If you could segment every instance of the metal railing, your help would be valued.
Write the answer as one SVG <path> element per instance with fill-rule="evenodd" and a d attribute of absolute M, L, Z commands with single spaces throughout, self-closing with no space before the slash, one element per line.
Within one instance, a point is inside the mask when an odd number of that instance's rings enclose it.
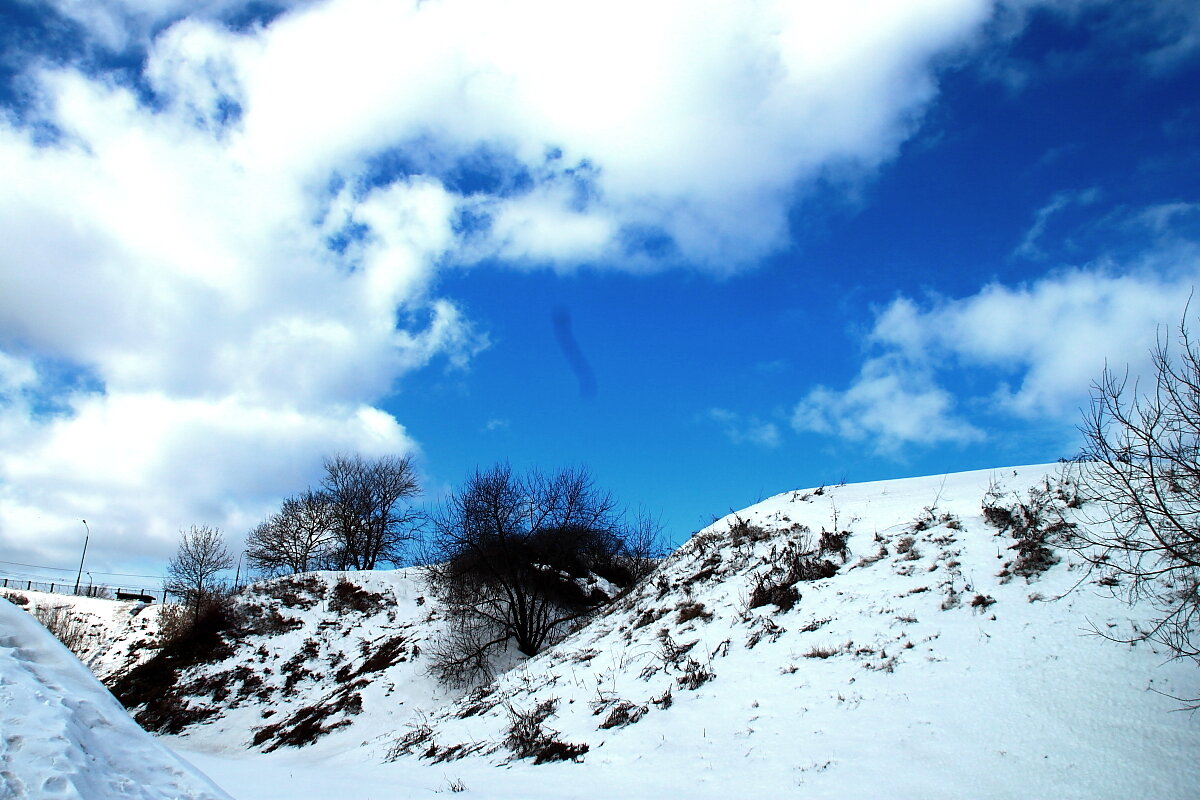
<path fill-rule="evenodd" d="M 166 602 L 168 594 L 161 586 L 153 588 L 130 586 L 123 586 L 92 584 L 80 585 L 76 592 L 74 581 L 43 581 L 14 577 L 0 577 L 0 588 L 15 590 L 34 591 L 110 599 L 142 599 L 148 602 L 158 601 Z"/>

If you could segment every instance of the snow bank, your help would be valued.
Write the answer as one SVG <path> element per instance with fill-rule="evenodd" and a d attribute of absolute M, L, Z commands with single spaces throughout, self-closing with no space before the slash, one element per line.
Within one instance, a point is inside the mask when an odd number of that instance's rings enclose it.
<path fill-rule="evenodd" d="M 229 800 L 229 796 L 194 768 L 144 732 L 79 660 L 29 615 L 7 601 L 0 601 L 0 798 L 40 800 Z"/>

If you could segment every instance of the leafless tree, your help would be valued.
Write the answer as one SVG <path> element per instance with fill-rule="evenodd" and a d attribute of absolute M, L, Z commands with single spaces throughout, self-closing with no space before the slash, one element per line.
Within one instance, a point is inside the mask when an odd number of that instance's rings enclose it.
<path fill-rule="evenodd" d="M 331 505 L 324 494 L 309 489 L 284 501 L 279 511 L 255 527 L 248 535 L 246 557 L 251 566 L 268 575 L 291 574 L 322 568 L 328 565 L 334 546 L 333 516 Z"/>
<path fill-rule="evenodd" d="M 168 565 L 168 577 L 163 586 L 168 592 L 183 599 L 193 611 L 193 622 L 198 620 L 206 604 L 221 594 L 226 588 L 225 583 L 217 577 L 219 573 L 234 567 L 234 560 L 226 549 L 222 533 L 216 528 L 203 525 L 194 525 L 187 531 L 181 532 L 181 539 L 177 552 Z"/>
<path fill-rule="evenodd" d="M 1153 380 L 1147 390 L 1108 369 L 1094 386 L 1091 405 L 1081 429 L 1087 443 L 1078 462 L 1070 467 L 1078 472 L 1079 491 L 1090 525 L 1076 528 L 1072 539 L 1081 554 L 1107 575 L 1107 582 L 1124 591 L 1129 602 L 1142 598 L 1155 605 L 1158 613 L 1152 627 L 1139 631 L 1134 638 L 1155 640 L 1167 646 L 1176 656 L 1200 660 L 1197 624 L 1200 620 L 1200 348 L 1184 321 L 1177 330 L 1177 349 L 1162 337 L 1152 352 Z"/>
<path fill-rule="evenodd" d="M 445 680 L 462 683 L 487 675 L 492 656 L 505 652 L 511 643 L 521 655 L 531 656 L 563 636 L 571 624 L 612 598 L 598 587 L 597 577 L 617 586 L 629 585 L 633 581 L 626 539 L 630 529 L 613 496 L 597 489 L 585 469 L 564 470 L 550 476 L 534 471 L 523 477 L 515 475 L 508 465 L 497 465 L 485 471 L 476 471 L 462 488 L 452 494 L 432 519 L 424 561 L 431 588 L 447 605 L 448 628 L 435 650 L 435 667 Z"/>
<path fill-rule="evenodd" d="M 336 568 L 370 570 L 383 563 L 397 565 L 403 561 L 406 544 L 415 538 L 422 519 L 420 512 L 406 503 L 421 492 L 411 457 L 385 456 L 371 461 L 358 455 L 339 455 L 325 460 L 322 492 L 329 506 L 330 522 L 336 545 L 333 561 Z"/>

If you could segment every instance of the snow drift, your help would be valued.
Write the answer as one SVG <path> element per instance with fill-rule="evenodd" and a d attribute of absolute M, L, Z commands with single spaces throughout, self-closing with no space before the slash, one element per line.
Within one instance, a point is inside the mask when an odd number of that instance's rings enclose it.
<path fill-rule="evenodd" d="M 9 602 L 0 600 L 0 796 L 6 798 L 103 800 L 229 800 L 228 796 L 200 773 L 141 729 L 81 662 L 32 617 Z"/>

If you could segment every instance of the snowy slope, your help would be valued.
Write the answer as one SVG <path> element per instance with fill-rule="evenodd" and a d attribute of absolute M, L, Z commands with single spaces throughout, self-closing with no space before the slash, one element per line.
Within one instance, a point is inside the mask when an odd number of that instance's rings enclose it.
<path fill-rule="evenodd" d="M 96 678 L 33 618 L 10 603 L 0 600 L 0 798 L 115 800 L 123 798 L 142 800 L 216 800 L 229 797 L 200 773 L 138 727 Z"/>
<path fill-rule="evenodd" d="M 150 686 L 148 702 L 138 702 L 131 710 L 137 720 L 155 732 L 184 733 L 192 747 L 208 750 L 237 751 L 303 747 L 307 751 L 340 751 L 377 736 L 389 739 L 409 718 L 434 709 L 456 696 L 426 675 L 424 651 L 437 623 L 437 604 L 425 597 L 423 586 L 414 569 L 385 572 L 317 572 L 266 581 L 245 588 L 238 598 L 237 624 L 221 634 L 220 645 L 204 655 L 204 662 L 182 670 L 168 690 Z M 125 696 L 119 683 L 113 684 L 119 695 Z"/>
<path fill-rule="evenodd" d="M 319 573 L 252 586 L 244 598 L 252 610 L 243 627 L 202 664 L 182 670 L 176 687 L 187 724 L 177 736 L 160 737 L 242 799 L 381 798 L 458 791 L 487 799 L 697 796 L 916 797 L 1195 798 L 1200 724 L 1171 698 L 1200 696 L 1200 673 L 1147 644 L 1119 645 L 1092 634 L 1092 625 L 1119 637 L 1150 612 L 1113 598 L 1110 576 L 1088 572 L 1075 556 L 1055 546 L 1055 527 L 1086 523 L 1051 465 L 787 492 L 717 522 L 685 544 L 652 576 L 567 641 L 465 697 L 437 685 L 425 672 L 428 645 L 439 624 L 438 608 L 413 572 Z M 1004 508 L 1030 502 L 1031 490 L 1040 497 L 1047 547 L 1020 559 L 1013 533 L 985 522 L 983 504 Z M 524 716 L 535 740 L 527 752 L 576 755 L 576 760 L 535 765 L 510 735 L 514 719 Z M 789 556 L 809 552 L 819 578 L 787 587 Z"/>
<path fill-rule="evenodd" d="M 1200 695 L 1197 671 L 1146 644 L 1118 645 L 1090 634 L 1090 625 L 1119 634 L 1144 613 L 1113 598 L 1103 575 L 1089 574 L 1067 553 L 1055 550 L 1021 575 L 1012 535 L 985 524 L 981 511 L 990 484 L 999 483 L 992 505 L 1028 500 L 1030 487 L 1043 490 L 1045 527 L 1073 516 L 1070 486 L 1058 487 L 1051 465 L 845 486 L 782 494 L 713 524 L 668 559 L 659 572 L 580 633 L 471 695 L 413 718 L 389 739 L 367 713 L 330 737 L 316 759 L 280 753 L 255 760 L 204 755 L 205 768 L 228 778 L 245 798 L 317 797 L 332 771 L 356 765 L 348 797 L 387 797 L 386 786 L 448 791 L 460 783 L 478 797 L 688 796 L 915 797 L 1195 798 L 1200 725 L 1168 696 Z M 847 532 L 848 554 L 820 553 L 836 574 L 795 584 L 799 599 L 753 606 L 757 587 L 779 583 L 788 553 L 812 549 L 823 532 Z M 513 719 L 533 715 L 541 752 L 580 753 L 579 760 L 539 765 L 517 757 L 510 736 Z M 392 711 L 388 725 L 404 720 L 403 711 Z M 195 741 L 215 750 L 212 738 Z"/>
<path fill-rule="evenodd" d="M 63 606 L 69 610 L 71 625 L 77 626 L 78 640 L 72 652 L 102 681 L 151 657 L 158 642 L 159 615 L 165 606 L 154 604 L 12 589 L 0 589 L 0 597 L 6 598 L 32 613 L 38 608 L 47 609 Z"/>

